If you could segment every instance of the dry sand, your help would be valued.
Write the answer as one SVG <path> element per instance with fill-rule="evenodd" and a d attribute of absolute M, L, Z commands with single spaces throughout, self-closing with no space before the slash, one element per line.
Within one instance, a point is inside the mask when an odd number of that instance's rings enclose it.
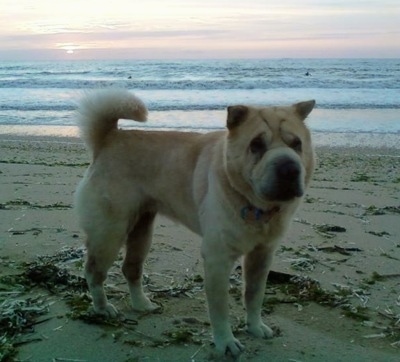
<path fill-rule="evenodd" d="M 31 326 L 24 326 L 24 321 L 13 318 L 23 332 L 14 336 L 3 334 L 12 330 L 0 324 L 0 356 L 14 342 L 17 352 L 16 361 L 199 361 L 220 360 L 213 355 L 202 277 L 202 263 L 199 251 L 200 238 L 180 226 L 160 217 L 155 228 L 153 247 L 146 266 L 146 283 L 153 300 L 162 307 L 158 314 L 138 315 L 129 310 L 126 285 L 119 270 L 121 260 L 117 261 L 110 274 L 106 291 L 126 317 L 114 325 L 92 324 L 93 320 L 85 320 L 86 294 L 79 278 L 82 274 L 82 235 L 71 205 L 74 190 L 90 159 L 78 139 L 51 139 L 7 137 L 3 134 L 0 138 L 0 304 L 2 321 L 11 320 L 11 314 L 19 315 L 31 305 L 33 310 L 44 314 L 30 320 Z M 240 361 L 400 361 L 400 151 L 393 149 L 369 149 L 317 148 L 319 164 L 311 187 L 286 239 L 278 251 L 273 266 L 274 280 L 268 284 L 264 317 L 275 329 L 277 336 L 270 340 L 254 339 L 243 332 L 243 310 L 240 300 L 240 268 L 235 269 L 231 281 L 231 318 L 237 335 L 246 346 Z M 44 266 L 51 269 L 46 281 L 43 274 L 31 274 Z M 61 282 L 54 284 L 52 277 L 58 277 Z M 290 281 L 290 276 L 301 276 Z"/>

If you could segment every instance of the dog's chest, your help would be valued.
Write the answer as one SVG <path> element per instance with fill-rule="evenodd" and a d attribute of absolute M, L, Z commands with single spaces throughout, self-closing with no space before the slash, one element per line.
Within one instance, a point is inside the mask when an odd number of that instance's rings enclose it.
<path fill-rule="evenodd" d="M 259 245 L 263 245 L 274 248 L 279 239 L 279 235 L 274 232 L 274 228 L 268 224 L 259 222 L 257 223 L 248 223 L 243 221 L 241 222 L 223 224 L 220 225 L 219 236 L 220 241 L 224 243 L 229 249 L 240 255 L 244 255 L 250 252 Z"/>

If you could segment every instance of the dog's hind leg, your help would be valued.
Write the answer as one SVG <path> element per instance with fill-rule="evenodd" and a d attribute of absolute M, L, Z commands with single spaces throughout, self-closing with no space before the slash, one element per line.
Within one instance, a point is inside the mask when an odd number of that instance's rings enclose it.
<path fill-rule="evenodd" d="M 108 302 L 103 285 L 107 277 L 107 272 L 117 257 L 119 251 L 126 237 L 126 228 L 118 228 L 115 223 L 110 229 L 100 226 L 96 229 L 92 229 L 92 232 L 87 232 L 87 258 L 85 266 L 85 275 L 87 283 L 93 299 L 93 305 L 95 313 L 111 317 L 116 317 L 118 313 L 114 306 Z"/>
<path fill-rule="evenodd" d="M 155 213 L 145 213 L 140 216 L 133 229 L 129 234 L 126 244 L 126 253 L 122 269 L 124 275 L 128 282 L 133 309 L 139 311 L 149 311 L 157 309 L 157 306 L 150 301 L 143 291 L 142 284 L 143 265 L 150 248 L 151 244 L 152 235 Z"/>
<path fill-rule="evenodd" d="M 244 302 L 247 314 L 247 318 L 246 322 L 248 332 L 258 337 L 269 338 L 273 336 L 273 332 L 270 327 L 269 327 L 262 322 L 261 315 L 261 310 L 264 297 L 265 289 L 267 278 L 273 257 L 273 250 L 265 246 L 259 246 L 245 256 L 243 265 L 245 286 L 244 295 Z"/>

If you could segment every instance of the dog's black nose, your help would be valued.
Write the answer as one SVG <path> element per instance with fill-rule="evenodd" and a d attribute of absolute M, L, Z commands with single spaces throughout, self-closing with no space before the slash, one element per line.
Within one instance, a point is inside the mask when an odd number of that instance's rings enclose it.
<path fill-rule="evenodd" d="M 274 177 L 272 177 L 273 181 L 266 182 L 264 193 L 267 198 L 272 201 L 287 201 L 297 197 L 303 196 L 304 192 L 304 187 L 302 177 L 302 164 L 288 157 L 283 157 L 275 161 L 274 168 Z"/>
<path fill-rule="evenodd" d="M 300 168 L 299 164 L 289 159 L 284 159 L 280 161 L 279 162 L 276 167 L 276 172 L 279 179 L 283 181 L 295 181 L 298 177 L 300 173 Z"/>

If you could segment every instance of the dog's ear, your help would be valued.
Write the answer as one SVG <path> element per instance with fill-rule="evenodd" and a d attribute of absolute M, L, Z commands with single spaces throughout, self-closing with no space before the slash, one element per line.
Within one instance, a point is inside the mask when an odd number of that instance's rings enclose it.
<path fill-rule="evenodd" d="M 310 114 L 314 107 L 316 103 L 315 100 L 311 100 L 309 101 L 301 102 L 293 105 L 294 109 L 298 116 L 299 115 L 302 120 L 305 120 L 309 114 Z"/>
<path fill-rule="evenodd" d="M 227 109 L 228 113 L 227 118 L 227 127 L 230 131 L 231 130 L 241 124 L 246 118 L 249 110 L 248 107 L 241 105 L 238 105 L 234 106 L 229 106 Z"/>

